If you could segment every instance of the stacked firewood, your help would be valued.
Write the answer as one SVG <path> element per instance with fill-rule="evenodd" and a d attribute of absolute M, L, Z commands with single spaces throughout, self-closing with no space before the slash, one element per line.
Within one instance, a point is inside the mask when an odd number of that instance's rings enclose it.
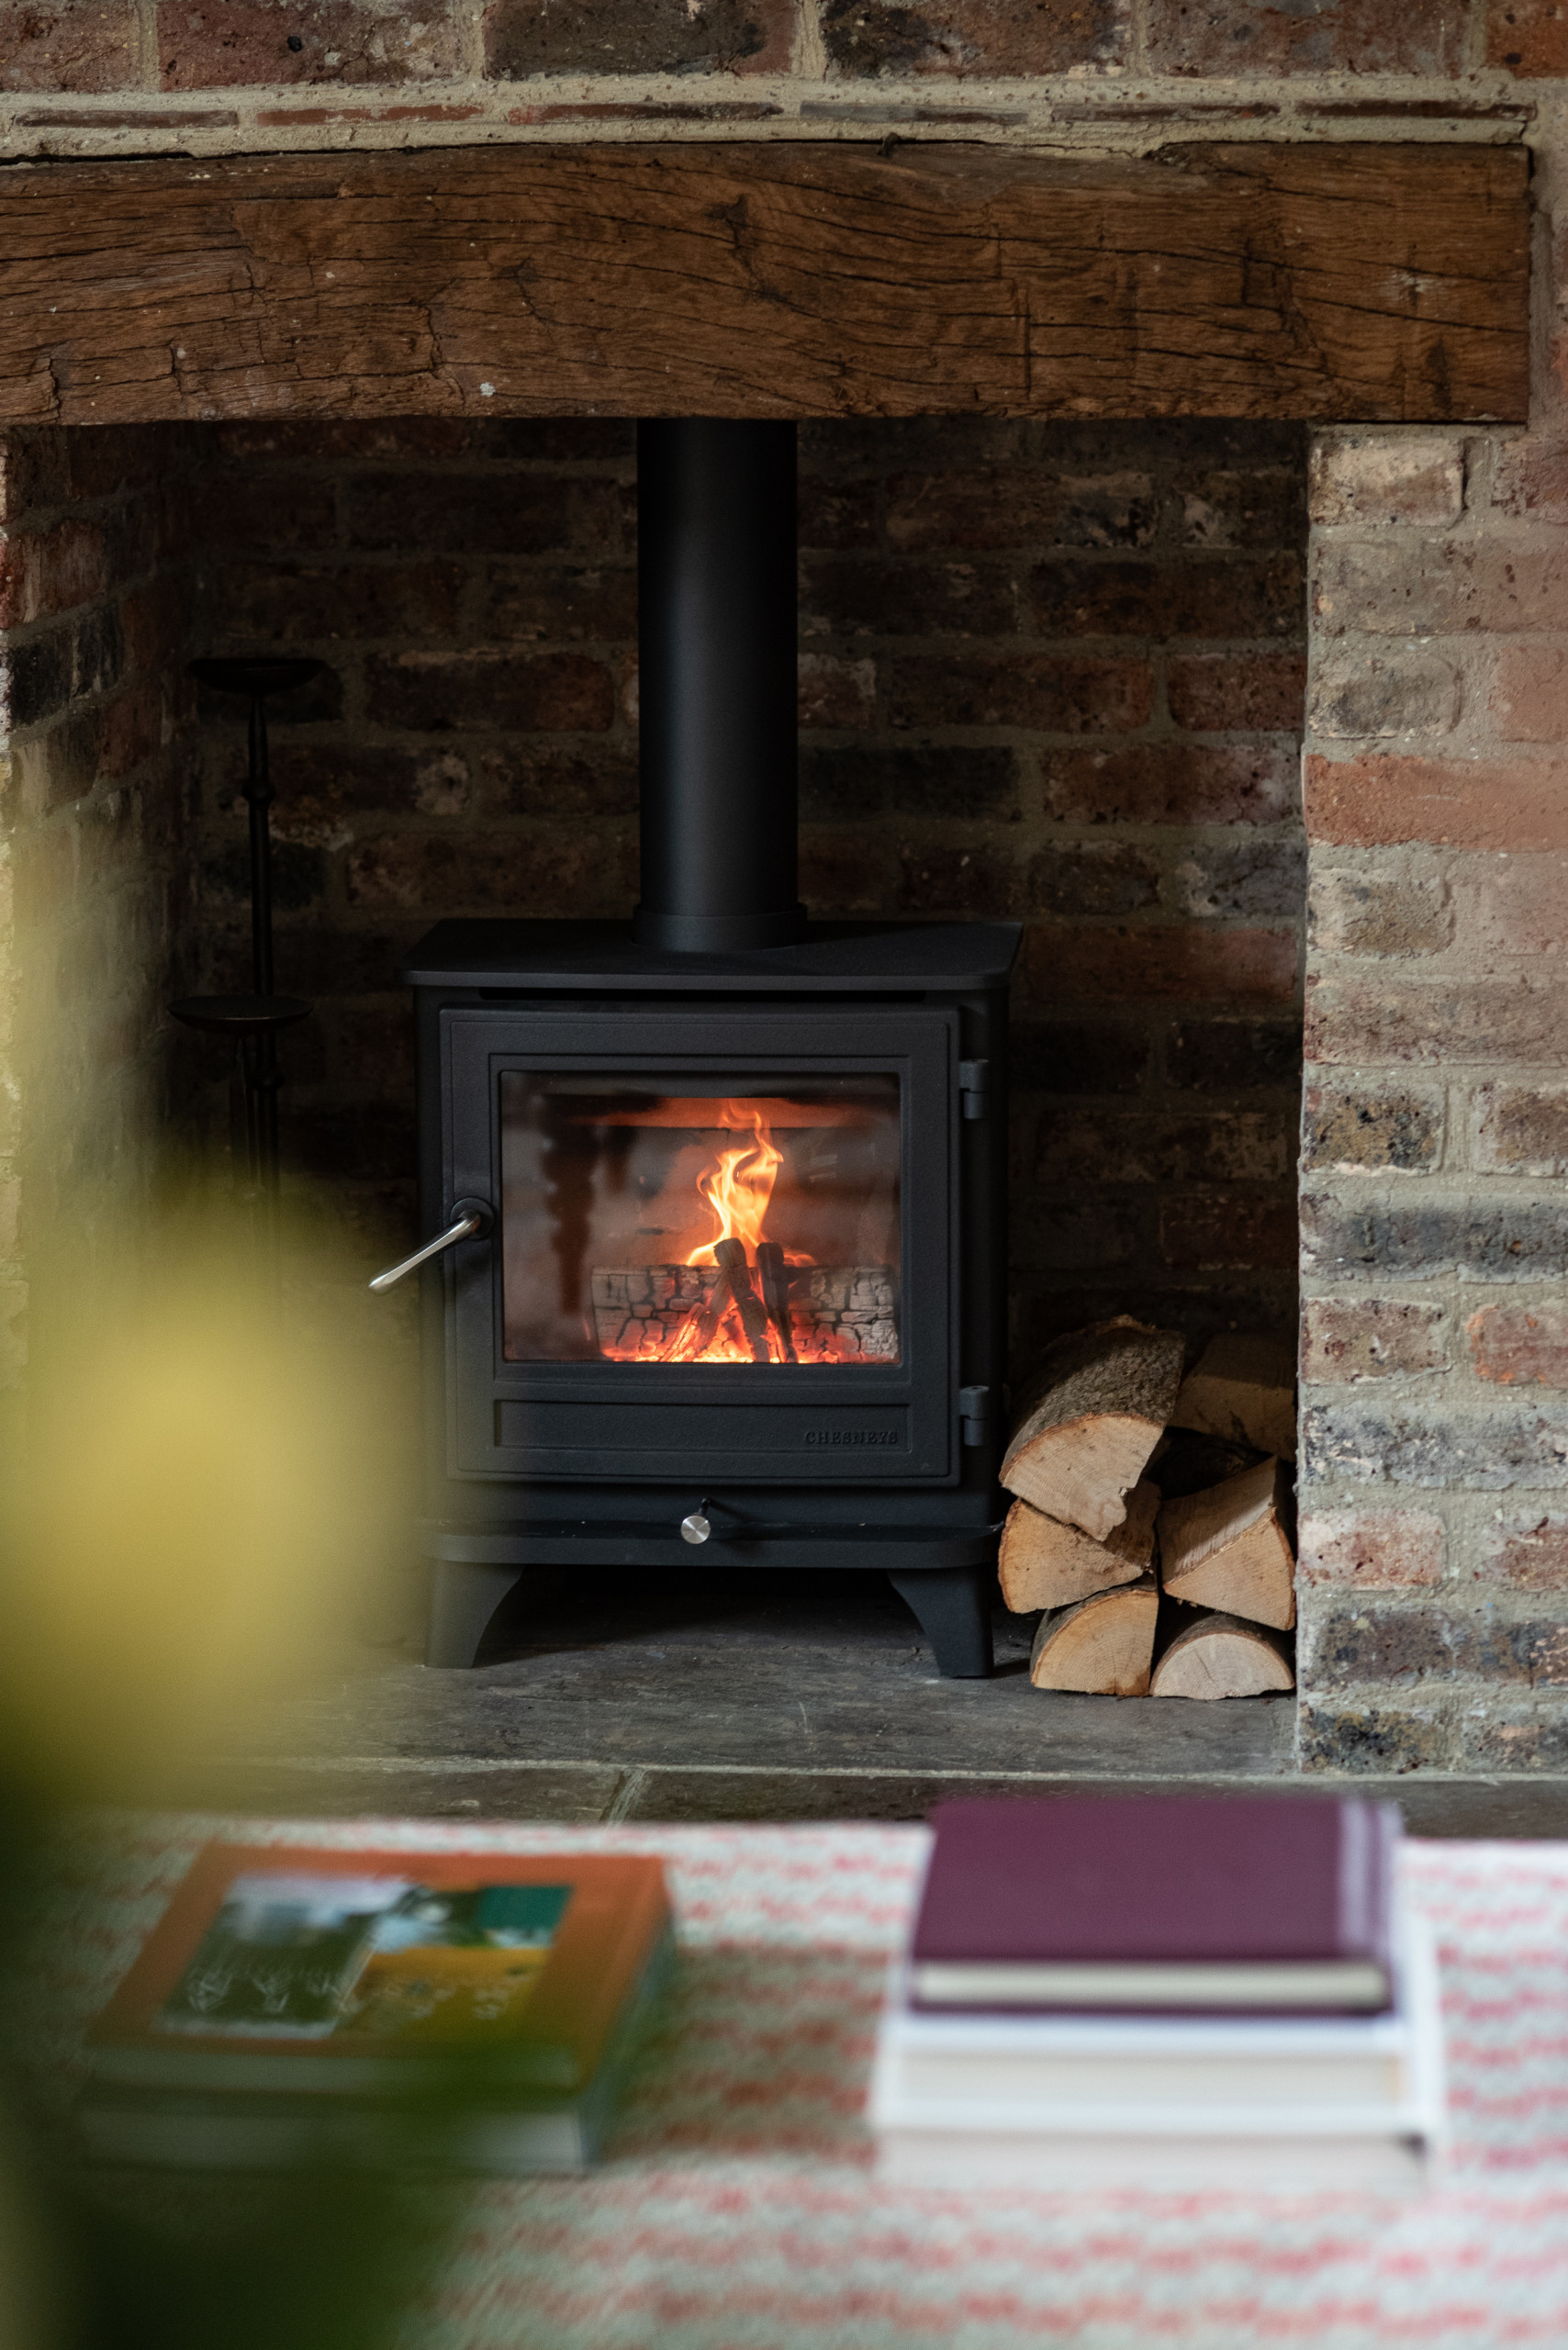
<path fill-rule="evenodd" d="M 1181 1336 L 1120 1317 L 1058 1340 L 1019 1406 L 1001 1480 L 1015 1496 L 1001 1537 L 1000 1572 L 1005 1604 L 1019 1614 L 1043 1610 L 1034 1642 L 1030 1675 L 1036 1687 L 1117 1695 L 1219 1698 L 1292 1689 L 1291 1632 L 1295 1620 L 1291 1484 L 1294 1454 L 1294 1350 L 1288 1339 L 1242 1334 L 1215 1338 L 1185 1378 Z"/>

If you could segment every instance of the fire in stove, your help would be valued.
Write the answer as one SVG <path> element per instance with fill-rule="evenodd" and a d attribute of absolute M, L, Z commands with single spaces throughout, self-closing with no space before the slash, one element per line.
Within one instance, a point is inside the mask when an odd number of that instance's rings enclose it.
<path fill-rule="evenodd" d="M 817 1081 L 775 1095 L 639 1093 L 588 1078 L 547 1079 L 517 1073 L 503 1080 L 502 1147 L 508 1359 L 594 1358 L 621 1363 L 777 1365 L 896 1363 L 899 1360 L 898 1087 L 893 1078 Z"/>

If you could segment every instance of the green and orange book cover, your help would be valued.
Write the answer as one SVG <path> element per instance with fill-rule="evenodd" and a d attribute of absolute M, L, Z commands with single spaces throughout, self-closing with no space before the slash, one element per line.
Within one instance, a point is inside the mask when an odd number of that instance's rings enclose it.
<path fill-rule="evenodd" d="M 429 2072 L 482 2077 L 492 2087 L 569 2098 L 588 2087 L 629 2011 L 644 2003 L 669 1953 L 672 1922 L 660 1860 L 633 1855 L 338 1850 L 213 1842 L 202 1851 L 144 1948 L 89 2031 L 89 2067 L 97 2081 L 147 2088 L 375 2093 Z"/>

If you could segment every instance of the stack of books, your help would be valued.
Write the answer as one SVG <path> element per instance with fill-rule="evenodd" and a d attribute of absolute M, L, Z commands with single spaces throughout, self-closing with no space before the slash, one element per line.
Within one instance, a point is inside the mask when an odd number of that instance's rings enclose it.
<path fill-rule="evenodd" d="M 885 2174 L 909 2184 L 1192 2188 L 1419 2186 L 1441 2152 L 1445 2127 L 1440 2009 L 1431 1931 L 1402 1906 L 1395 1870 L 1397 1809 L 1355 1799 L 1297 1797 L 957 1802 L 938 1807 L 933 1850 L 910 1948 L 895 1970 L 880 2030 L 868 2109 Z"/>
<path fill-rule="evenodd" d="M 594 2160 L 672 1956 L 671 1918 L 659 1861 L 636 1857 L 321 1850 L 212 1843 L 201 1853 L 136 1962 L 88 2033 L 86 2085 L 75 2110 L 89 2159 L 191 2169 L 379 2165 L 509 2173 L 582 2170 Z"/>

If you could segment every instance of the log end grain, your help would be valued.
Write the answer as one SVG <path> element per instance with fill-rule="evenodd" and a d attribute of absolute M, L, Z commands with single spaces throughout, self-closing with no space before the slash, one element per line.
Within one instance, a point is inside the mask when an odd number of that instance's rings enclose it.
<path fill-rule="evenodd" d="M 1288 1692 L 1295 1686 L 1285 1642 L 1273 1633 L 1232 1616 L 1215 1614 L 1186 1628 L 1170 1642 L 1152 1673 L 1149 1693 L 1154 1697 L 1188 1697 L 1205 1701 Z"/>

